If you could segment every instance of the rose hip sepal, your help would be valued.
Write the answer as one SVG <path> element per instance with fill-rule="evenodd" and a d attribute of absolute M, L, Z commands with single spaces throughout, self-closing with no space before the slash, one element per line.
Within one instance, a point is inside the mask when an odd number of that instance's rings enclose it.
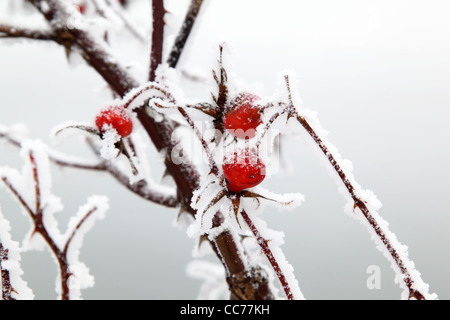
<path fill-rule="evenodd" d="M 259 185 L 264 180 L 266 168 L 256 153 L 252 151 L 247 150 L 243 151 L 234 152 L 234 154 L 225 158 L 222 168 L 226 179 L 228 190 L 234 193 L 239 193 L 244 190 Z"/>
<path fill-rule="evenodd" d="M 256 102 L 261 99 L 256 95 L 247 92 L 243 92 L 230 102 L 231 107 L 229 111 L 225 114 L 224 121 L 225 128 L 234 136 L 241 139 L 248 138 L 253 138 L 256 134 L 256 128 L 262 123 L 261 116 L 261 107 Z"/>

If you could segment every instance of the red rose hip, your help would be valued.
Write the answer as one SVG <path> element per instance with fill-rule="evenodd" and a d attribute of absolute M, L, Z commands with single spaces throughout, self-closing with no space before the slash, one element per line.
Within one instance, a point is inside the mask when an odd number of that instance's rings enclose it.
<path fill-rule="evenodd" d="M 95 121 L 96 125 L 101 132 L 105 131 L 109 128 L 115 129 L 120 136 L 123 137 L 130 135 L 133 129 L 133 124 L 132 119 L 129 114 L 127 110 L 121 107 L 117 106 L 113 106 L 102 109 L 97 115 Z"/>
<path fill-rule="evenodd" d="M 266 167 L 261 161 L 257 154 L 252 151 L 247 150 L 243 151 L 236 151 L 233 155 L 226 157 L 226 158 L 222 167 L 226 180 L 228 190 L 234 193 L 239 193 L 243 190 L 254 187 L 261 183 L 264 180 Z"/>
<path fill-rule="evenodd" d="M 254 94 L 243 92 L 236 97 L 231 103 L 231 108 L 229 112 L 227 112 L 224 118 L 224 124 L 226 129 L 234 136 L 241 139 L 248 138 L 253 138 L 256 134 L 256 128 L 262 123 L 260 110 L 260 106 L 256 102 L 261 99 Z"/>
<path fill-rule="evenodd" d="M 86 11 L 87 4 L 84 2 L 82 2 L 78 4 L 75 4 L 75 6 L 81 14 L 84 14 Z"/>

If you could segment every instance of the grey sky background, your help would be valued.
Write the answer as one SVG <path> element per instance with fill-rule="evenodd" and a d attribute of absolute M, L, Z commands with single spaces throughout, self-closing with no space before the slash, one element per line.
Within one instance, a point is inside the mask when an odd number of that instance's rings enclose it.
<path fill-rule="evenodd" d="M 306 108 L 316 111 L 329 139 L 339 150 L 343 157 L 352 161 L 356 180 L 365 188 L 372 190 L 383 204 L 379 212 L 402 243 L 409 246 L 409 254 L 424 279 L 442 300 L 450 297 L 449 257 L 450 197 L 449 146 L 450 86 L 450 2 L 433 0 L 359 1 L 354 0 L 278 1 L 209 1 L 179 66 L 209 78 L 217 56 L 217 44 L 227 40 L 229 64 L 236 76 L 263 95 L 272 95 L 280 71 L 288 69 L 296 73 L 299 81 L 299 93 Z M 364 227 L 343 212 L 344 199 L 309 145 L 287 137 L 281 146 L 288 168 L 263 182 L 263 186 L 274 192 L 301 192 L 307 199 L 301 207 L 289 212 L 267 209 L 262 216 L 271 228 L 285 232 L 284 254 L 293 266 L 303 294 L 310 299 L 399 299 L 401 290 L 393 282 L 394 274 L 388 262 L 375 247 Z M 173 225 L 178 212 L 145 202 L 114 183 L 113 179 L 100 174 L 54 169 L 54 193 L 63 199 L 66 209 L 58 216 L 63 231 L 68 220 L 92 193 L 108 195 L 111 200 L 111 208 L 106 217 L 87 234 L 80 260 L 87 264 L 96 280 L 96 286 L 81 293 L 85 299 L 187 299 L 197 297 L 200 282 L 187 276 L 185 270 L 191 260 L 194 241 Z M 105 83 L 83 63 L 68 65 L 63 50 L 54 44 L 1 41 L 0 46 L 0 124 L 26 123 L 31 136 L 49 142 L 50 128 L 66 120 L 90 121 L 97 109 L 110 99 Z M 24 276 L 39 299 L 54 299 L 56 269 L 49 252 L 23 253 Z M 12 222 L 14 240 L 21 241 L 29 228 L 29 222 L 2 188 L 0 202 L 3 213 Z M 167 1 L 168 15 L 168 45 L 181 20 L 188 1 Z M 120 47 L 120 54 L 135 60 L 130 61 L 132 70 L 146 63 L 147 49 L 142 45 L 138 51 L 129 40 Z M 16 150 L 0 143 L 0 164 L 21 167 Z M 381 271 L 381 290 L 369 290 L 366 285 L 370 265 L 379 266 Z M 188 97 L 208 97 L 211 88 L 183 81 L 182 85 Z M 73 154 L 84 154 L 87 150 L 77 138 L 71 138 L 58 147 Z M 161 176 L 162 166 L 159 157 L 150 146 L 150 161 L 155 179 Z M 137 25 L 145 18 L 145 10 L 138 10 Z M 205 258 L 215 263 L 213 255 Z"/>

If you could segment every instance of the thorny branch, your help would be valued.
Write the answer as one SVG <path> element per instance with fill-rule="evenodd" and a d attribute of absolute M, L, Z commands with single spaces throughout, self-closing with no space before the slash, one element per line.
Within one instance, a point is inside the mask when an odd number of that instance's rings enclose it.
<path fill-rule="evenodd" d="M 105 45 L 97 43 L 93 37 L 85 30 L 74 28 L 68 28 L 61 21 L 68 21 L 70 14 L 65 4 L 55 0 L 27 0 L 41 12 L 49 23 L 56 36 L 55 41 L 70 50 L 72 46 L 78 47 L 81 51 L 82 56 L 89 65 L 95 69 L 118 95 L 122 97 L 129 91 L 138 86 L 138 82 L 122 68 L 113 62 L 112 56 Z M 238 261 L 246 255 L 241 245 L 236 242 L 231 230 L 224 230 L 220 236 L 209 240 L 219 259 L 227 270 L 227 279 L 232 298 L 247 299 L 274 299 L 265 274 L 259 271 L 259 266 L 252 270 L 244 263 Z M 178 189 L 178 200 L 182 210 L 187 212 L 194 216 L 197 212 L 190 207 L 190 203 L 193 193 L 199 186 L 199 174 L 190 163 L 175 164 L 170 157 L 170 151 L 176 146 L 171 137 L 175 126 L 169 120 L 156 121 L 148 115 L 144 105 L 134 110 L 139 121 L 150 138 L 156 148 L 160 152 L 164 150 L 166 155 L 164 162 L 168 173 L 173 177 Z M 175 67 L 194 24 L 203 0 L 192 0 L 188 13 L 169 57 L 168 62 L 169 66 Z M 236 263 L 244 268 L 233 268 Z M 44 2 L 47 10 L 42 10 Z"/>
<path fill-rule="evenodd" d="M 290 89 L 289 77 L 285 76 L 287 86 L 290 96 L 289 95 L 291 106 L 293 107 L 290 111 L 290 116 L 294 117 L 308 133 L 320 149 L 338 175 L 354 202 L 354 209 L 358 208 L 362 213 L 395 262 L 400 271 L 404 276 L 403 280 L 408 288 L 410 294 L 410 298 L 414 298 L 420 300 L 424 300 L 425 298 L 421 292 L 413 288 L 413 282 L 410 271 L 407 268 L 404 262 L 399 255 L 395 247 L 391 243 L 382 228 L 378 223 L 363 200 L 359 198 L 351 181 L 349 180 L 336 159 L 322 140 L 304 117 L 295 111 Z"/>
<path fill-rule="evenodd" d="M 50 31 L 24 28 L 5 24 L 0 24 L 0 38 L 24 38 L 36 40 L 54 40 L 55 38 L 54 34 Z"/>
<path fill-rule="evenodd" d="M 3 267 L 2 263 L 8 260 L 8 249 L 4 248 L 0 240 L 0 276 L 2 292 L 1 291 L 2 296 L 2 300 L 15 300 L 12 296 L 12 292 L 14 292 L 14 290 L 11 285 L 10 276 L 9 271 Z"/>
<path fill-rule="evenodd" d="M 264 239 L 261 235 L 256 226 L 248 215 L 244 209 L 240 213 L 244 220 L 255 237 L 259 246 L 260 246 L 273 268 L 279 280 L 286 295 L 289 300 L 294 300 L 294 296 L 292 292 L 289 284 L 277 261 L 274 256 L 268 244 L 268 240 Z"/>
<path fill-rule="evenodd" d="M 160 192 L 154 188 L 151 188 L 147 181 L 143 180 L 133 184 L 130 183 L 128 176 L 121 171 L 109 161 L 102 159 L 92 141 L 88 139 L 88 143 L 93 151 L 100 158 L 99 163 L 91 164 L 80 161 L 79 162 L 66 160 L 68 158 L 52 150 L 48 150 L 48 156 L 50 161 L 59 166 L 62 167 L 94 171 L 102 171 L 108 173 L 129 190 L 144 199 L 167 207 L 174 208 L 178 206 L 177 198 Z M 19 148 L 21 147 L 21 142 L 7 134 L 0 132 L 0 138 L 4 138 L 9 143 Z"/>
<path fill-rule="evenodd" d="M 191 0 L 190 6 L 187 12 L 183 23 L 167 60 L 168 65 L 174 69 L 177 65 L 186 43 L 189 36 L 191 32 L 203 2 L 203 0 Z"/>
<path fill-rule="evenodd" d="M 57 260 L 60 272 L 61 298 L 63 300 L 69 300 L 70 296 L 69 279 L 72 274 L 69 269 L 70 266 L 68 261 L 67 252 L 73 238 L 76 233 L 91 214 L 98 210 L 96 207 L 91 208 L 80 221 L 71 235 L 66 241 L 63 248 L 59 247 L 47 229 L 44 223 L 44 216 L 45 204 L 43 205 L 41 201 L 40 175 L 33 152 L 30 151 L 28 155 L 31 166 L 34 183 L 35 197 L 35 207 L 33 210 L 16 188 L 12 184 L 7 177 L 1 177 L 2 181 L 18 200 L 22 206 L 29 215 L 34 225 L 33 235 L 37 233 L 40 234 Z"/>

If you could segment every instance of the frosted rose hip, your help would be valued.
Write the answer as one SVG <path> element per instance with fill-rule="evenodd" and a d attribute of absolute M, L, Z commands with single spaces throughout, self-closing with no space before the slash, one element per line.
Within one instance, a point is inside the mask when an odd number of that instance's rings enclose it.
<path fill-rule="evenodd" d="M 235 152 L 233 155 L 226 158 L 222 167 L 227 183 L 227 188 L 232 192 L 239 193 L 243 190 L 257 186 L 264 180 L 266 167 L 261 161 L 257 154 L 254 152 L 246 150 L 246 151 Z"/>
<path fill-rule="evenodd" d="M 131 118 L 127 110 L 121 107 L 117 106 L 104 108 L 97 114 L 95 122 L 96 122 L 96 125 L 101 132 L 105 132 L 105 128 L 110 127 L 114 128 L 121 137 L 125 137 L 131 134 L 133 127 L 133 123 Z"/>
<path fill-rule="evenodd" d="M 253 138 L 256 134 L 256 128 L 262 123 L 259 104 L 255 103 L 261 98 L 253 94 L 245 92 L 238 95 L 231 103 L 231 110 L 224 116 L 224 124 L 226 129 L 234 136 L 238 138 Z"/>

